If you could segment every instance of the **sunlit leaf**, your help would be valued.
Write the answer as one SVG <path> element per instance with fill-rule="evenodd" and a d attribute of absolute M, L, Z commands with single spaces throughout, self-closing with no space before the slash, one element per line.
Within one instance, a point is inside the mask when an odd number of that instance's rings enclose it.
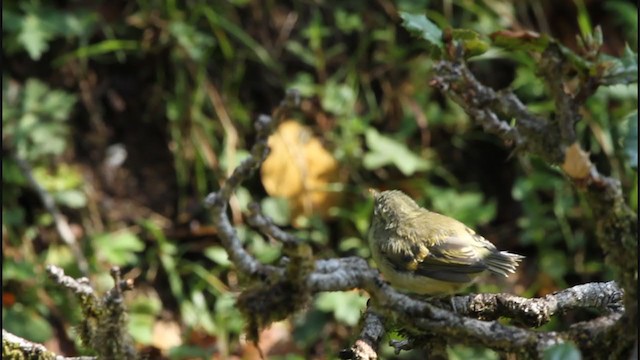
<path fill-rule="evenodd" d="M 486 38 L 481 35 L 477 32 L 467 29 L 453 29 L 451 33 L 454 40 L 456 40 L 461 43 L 464 48 L 465 52 L 465 56 L 470 57 L 479 55 L 485 53 L 489 49 L 490 45 Z"/>
<path fill-rule="evenodd" d="M 33 279 L 36 274 L 32 263 L 24 261 L 17 261 L 9 259 L 5 259 L 2 263 L 2 267 L 3 275 L 2 274 L 3 281 L 14 280 L 19 281 L 23 281 Z"/>
<path fill-rule="evenodd" d="M 364 311 L 367 302 L 367 298 L 357 292 L 326 292 L 320 294 L 316 299 L 315 306 L 320 310 L 332 312 L 337 320 L 342 322 L 348 325 L 353 326 L 357 324 L 360 318 L 361 313 Z"/>
<path fill-rule="evenodd" d="M 47 51 L 49 47 L 48 42 L 54 36 L 45 22 L 41 18 L 31 12 L 22 18 L 22 26 L 20 34 L 18 36 L 19 41 L 27 51 L 30 57 L 34 60 L 39 60 L 43 53 Z"/>
<path fill-rule="evenodd" d="M 231 263 L 228 254 L 226 250 L 220 246 L 210 246 L 205 249 L 204 255 L 219 265 L 223 267 L 228 267 Z"/>
<path fill-rule="evenodd" d="M 602 58 L 606 59 L 606 69 L 602 81 L 605 85 L 638 83 L 638 56 L 627 44 L 623 56 L 619 58 L 615 58 L 607 55 L 602 55 Z"/>
<path fill-rule="evenodd" d="M 20 304 L 7 309 L 3 308 L 2 319 L 3 328 L 16 335 L 37 343 L 42 343 L 49 340 L 53 335 L 53 330 L 50 324 L 43 316 L 31 309 L 26 308 Z"/>
<path fill-rule="evenodd" d="M 442 31 L 436 24 L 432 22 L 423 14 L 413 14 L 402 11 L 398 13 L 403 20 L 403 26 L 409 31 L 417 34 L 426 41 L 440 49 L 443 47 L 442 36 Z"/>
<path fill-rule="evenodd" d="M 340 194 L 331 187 L 340 183 L 338 162 L 310 130 L 294 120 L 289 120 L 280 124 L 277 129 L 269 138 L 269 144 L 271 151 L 261 168 L 261 179 L 267 193 L 273 197 L 282 197 L 288 200 L 292 220 L 294 225 L 298 226 L 297 217 L 316 215 L 322 217 L 328 216 L 330 209 L 340 201 Z M 274 212 L 273 216 L 280 216 L 279 220 L 284 220 L 284 209 L 271 205 L 277 205 L 267 202 Z"/>
<path fill-rule="evenodd" d="M 487 202 L 481 192 L 460 192 L 453 189 L 432 186 L 426 189 L 433 211 L 441 213 L 456 219 L 471 227 L 487 223 L 495 218 L 496 210 L 496 206 L 495 202 Z"/>
<path fill-rule="evenodd" d="M 366 153 L 363 159 L 363 164 L 366 169 L 373 170 L 388 165 L 395 165 L 405 176 L 409 176 L 419 171 L 424 171 L 430 169 L 432 165 L 431 162 L 415 154 L 408 149 L 406 145 L 396 140 L 381 134 L 373 128 L 368 128 L 365 134 L 366 143 L 370 151 Z"/>
<path fill-rule="evenodd" d="M 146 345 L 151 343 L 153 339 L 153 327 L 155 320 L 156 316 L 149 314 L 135 312 L 131 311 L 129 314 L 129 320 L 127 325 L 129 332 L 136 342 L 142 344 Z"/>
<path fill-rule="evenodd" d="M 143 242 L 134 233 L 127 231 L 118 231 L 120 232 L 102 234 L 95 236 L 92 240 L 96 252 L 108 262 L 113 265 L 123 265 L 132 264 L 137 261 L 137 257 L 135 253 L 144 250 L 145 246 Z"/>
<path fill-rule="evenodd" d="M 290 221 L 291 212 L 289 204 L 286 198 L 278 197 L 270 197 L 262 200 L 261 203 L 261 208 L 263 213 L 273 220 L 274 223 L 278 225 L 288 225 Z"/>

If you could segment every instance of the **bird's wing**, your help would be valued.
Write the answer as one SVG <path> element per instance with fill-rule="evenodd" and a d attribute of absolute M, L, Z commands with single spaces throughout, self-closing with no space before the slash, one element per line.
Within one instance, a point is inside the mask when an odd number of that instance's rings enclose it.
<path fill-rule="evenodd" d="M 477 275 L 488 268 L 483 259 L 485 253 L 479 248 L 469 244 L 469 239 L 464 239 L 465 236 L 473 236 L 475 241 L 479 235 L 469 233 L 457 237 L 451 236 L 440 239 L 437 244 L 427 247 L 423 245 L 415 245 L 408 250 L 386 252 L 385 257 L 396 270 L 413 273 L 418 275 L 449 282 L 465 283 L 471 281 Z M 483 238 L 481 244 L 487 243 L 494 246 Z M 490 248 L 484 251 L 491 251 Z"/>
<path fill-rule="evenodd" d="M 444 281 L 455 282 L 469 282 L 477 275 L 487 269 L 484 259 L 486 252 L 481 248 L 470 244 L 470 239 L 465 239 L 465 236 L 474 237 L 473 241 L 479 241 L 474 238 L 481 236 L 474 234 L 466 234 L 456 237 L 452 236 L 445 239 L 440 243 L 430 247 L 429 256 L 425 257 L 419 264 L 415 270 L 416 274 Z M 482 239 L 485 243 L 491 244 L 487 241 Z"/>

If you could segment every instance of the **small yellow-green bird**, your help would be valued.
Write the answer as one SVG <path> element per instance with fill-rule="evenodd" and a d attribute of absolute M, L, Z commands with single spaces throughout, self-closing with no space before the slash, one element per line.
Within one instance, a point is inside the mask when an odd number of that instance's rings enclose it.
<path fill-rule="evenodd" d="M 373 257 L 384 277 L 395 288 L 402 291 L 424 295 L 442 295 L 456 293 L 472 283 L 481 274 L 486 271 L 506 276 L 514 272 L 523 256 L 499 250 L 490 242 L 457 220 L 420 207 L 409 196 L 398 190 L 378 192 L 370 189 L 374 196 L 374 210 L 368 237 L 369 244 Z"/>

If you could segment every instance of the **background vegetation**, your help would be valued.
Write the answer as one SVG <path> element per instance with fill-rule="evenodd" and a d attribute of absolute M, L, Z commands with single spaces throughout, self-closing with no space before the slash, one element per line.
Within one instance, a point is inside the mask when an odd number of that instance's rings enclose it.
<path fill-rule="evenodd" d="M 283 2 L 240 0 L 218 1 L 8 1 L 3 3 L 3 147 L 2 160 L 3 328 L 65 355 L 86 353 L 74 335 L 80 312 L 68 294 L 54 287 L 44 274 L 45 264 L 57 264 L 74 276 L 88 275 L 102 292 L 113 285 L 107 269 L 118 264 L 137 285 L 128 295 L 129 327 L 139 349 L 153 357 L 256 358 L 256 348 L 242 340 L 244 321 L 233 303 L 240 283 L 200 203 L 245 155 L 254 131 L 251 123 L 259 113 L 270 113 L 288 89 L 294 87 L 304 95 L 300 113 L 280 128 L 262 173 L 238 192 L 231 207 L 239 233 L 262 262 L 278 261 L 280 246 L 251 232 L 241 216 L 250 201 L 259 201 L 268 216 L 310 242 L 321 257 L 369 255 L 365 239 L 372 203 L 365 190 L 402 188 L 423 205 L 464 221 L 502 248 L 528 256 L 517 274 L 504 281 L 490 278 L 472 290 L 483 292 L 505 291 L 524 296 L 540 296 L 576 284 L 613 278 L 594 239 L 595 230 L 590 208 L 558 171 L 535 158 L 512 156 L 510 148 L 471 123 L 462 110 L 428 85 L 432 59 L 400 24 L 398 10 L 428 14 L 441 27 L 467 28 L 486 34 L 503 29 L 534 30 L 550 34 L 570 48 L 576 48 L 576 34 L 590 35 L 595 25 L 602 26 L 605 53 L 619 57 L 637 49 L 637 5 L 630 1 L 465 1 Z M 587 104 L 577 132 L 599 170 L 621 179 L 631 207 L 637 212 L 637 86 L 603 86 Z M 275 325 L 261 335 L 261 349 L 275 358 L 331 358 L 352 339 L 367 296 L 355 292 L 321 294 L 310 309 L 291 320 Z M 483 82 L 497 89 L 511 87 L 536 113 L 549 114 L 554 107 L 533 70 L 533 59 L 525 53 L 491 50 L 472 61 L 472 70 Z M 62 240 L 34 182 L 51 195 L 67 221 L 73 242 Z M 451 358 L 496 357 L 487 350 L 458 347 L 449 350 Z M 309 186 L 328 190 L 317 198 L 304 195 Z M 560 316 L 544 329 L 562 329 L 563 320 Z M 422 357 L 415 351 L 401 357 Z"/>

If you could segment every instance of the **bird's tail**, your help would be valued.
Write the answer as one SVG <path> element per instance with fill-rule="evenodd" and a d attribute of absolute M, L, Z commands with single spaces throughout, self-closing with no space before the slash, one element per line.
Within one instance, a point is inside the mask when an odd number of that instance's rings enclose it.
<path fill-rule="evenodd" d="M 506 277 L 511 273 L 515 273 L 515 270 L 524 256 L 503 251 L 497 251 L 491 253 L 485 260 L 488 270 L 494 273 L 502 275 Z"/>

